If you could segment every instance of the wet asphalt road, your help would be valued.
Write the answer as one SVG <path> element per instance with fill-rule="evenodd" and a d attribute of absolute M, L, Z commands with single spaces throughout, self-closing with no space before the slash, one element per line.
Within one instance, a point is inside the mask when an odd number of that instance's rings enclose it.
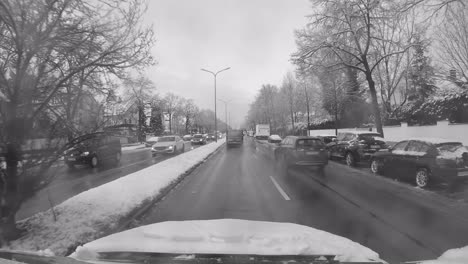
<path fill-rule="evenodd" d="M 62 164 L 49 169 L 48 173 L 55 175 L 54 180 L 45 188 L 39 191 L 32 197 L 23 203 L 21 208 L 16 215 L 16 219 L 19 220 L 26 218 L 39 212 L 47 210 L 51 207 L 51 203 L 55 205 L 61 203 L 71 197 L 90 189 L 109 182 L 162 161 L 174 155 L 159 155 L 153 158 L 149 147 L 139 149 L 123 150 L 120 164 L 116 167 L 110 164 L 104 164 L 97 168 L 92 168 L 88 166 L 76 166 L 76 168 L 70 169 L 66 166 Z M 196 148 L 200 146 L 192 146 Z"/>
<path fill-rule="evenodd" d="M 286 174 L 278 174 L 271 159 L 255 148 L 251 140 L 247 138 L 243 147 L 228 149 L 224 148 L 193 172 L 162 201 L 155 205 L 141 220 L 139 225 L 172 220 L 195 220 L 229 218 L 296 223 L 324 230 L 350 239 L 370 248 L 379 253 L 382 258 L 392 263 L 402 261 L 433 259 L 448 249 L 468 245 L 468 209 L 463 205 L 455 205 L 433 193 L 398 183 L 383 177 L 379 177 L 335 163 L 330 163 L 323 176 L 311 169 L 292 169 Z"/>

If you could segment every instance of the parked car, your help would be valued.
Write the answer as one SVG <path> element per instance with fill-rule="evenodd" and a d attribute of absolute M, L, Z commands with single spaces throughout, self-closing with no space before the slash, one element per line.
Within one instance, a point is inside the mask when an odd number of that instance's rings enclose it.
<path fill-rule="evenodd" d="M 334 141 L 337 137 L 335 135 L 331 135 L 324 134 L 320 135 L 315 136 L 319 138 L 326 144 L 328 144 Z"/>
<path fill-rule="evenodd" d="M 330 158 L 344 158 L 348 166 L 355 166 L 357 162 L 369 160 L 373 154 L 381 149 L 388 148 L 384 140 L 379 133 L 372 132 L 366 131 L 344 131 L 342 132 L 338 132 L 337 139 L 331 143 L 327 144 L 327 150 L 328 148 Z"/>
<path fill-rule="evenodd" d="M 231 130 L 227 132 L 226 144 L 227 148 L 228 148 L 234 145 L 242 145 L 243 143 L 243 131 L 241 130 Z"/>
<path fill-rule="evenodd" d="M 281 143 L 282 139 L 279 135 L 271 135 L 270 137 L 269 135 L 268 142 L 271 143 Z"/>
<path fill-rule="evenodd" d="M 151 137 L 147 139 L 145 143 L 145 147 L 151 147 L 156 143 L 158 142 L 158 138 L 160 137 Z"/>
<path fill-rule="evenodd" d="M 179 136 L 175 135 L 170 135 L 172 136 L 164 136 L 159 138 L 158 142 L 153 145 L 151 151 L 154 157 L 157 154 L 176 154 L 180 152 L 185 152 L 185 144 L 183 140 Z"/>
<path fill-rule="evenodd" d="M 192 139 L 191 142 L 193 145 L 197 144 L 201 145 L 205 145 L 207 143 L 206 138 L 204 135 L 200 134 L 195 134 Z"/>
<path fill-rule="evenodd" d="M 117 164 L 120 162 L 122 151 L 121 143 L 119 138 L 103 132 L 95 133 L 84 135 L 77 138 L 68 143 L 69 147 L 64 154 L 64 160 L 68 167 L 72 168 L 76 165 L 88 165 L 94 168 L 100 166 L 102 163 L 111 161 Z"/>
<path fill-rule="evenodd" d="M 400 178 L 409 179 L 413 180 L 416 185 L 420 187 L 426 187 L 429 183 L 438 181 L 453 182 L 459 180 L 463 180 L 468 178 L 468 149 L 461 144 L 463 143 L 440 139 L 414 138 L 396 143 L 393 147 L 377 152 L 372 156 L 371 163 L 371 171 L 376 174 L 384 174 L 395 175 Z"/>
<path fill-rule="evenodd" d="M 328 155 L 325 144 L 317 137 L 303 136 L 286 136 L 275 150 L 275 159 L 279 167 L 287 170 L 291 166 L 305 166 L 318 167 L 321 172 L 328 163 Z"/>
<path fill-rule="evenodd" d="M 192 139 L 192 135 L 184 135 L 183 138 L 184 141 L 191 141 Z"/>

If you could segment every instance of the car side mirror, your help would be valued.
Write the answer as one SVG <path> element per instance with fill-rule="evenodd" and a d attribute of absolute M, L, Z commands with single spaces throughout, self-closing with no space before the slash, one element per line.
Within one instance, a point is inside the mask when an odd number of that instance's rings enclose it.
<path fill-rule="evenodd" d="M 334 138 L 330 141 L 333 142 L 337 142 L 338 141 L 337 138 Z"/>

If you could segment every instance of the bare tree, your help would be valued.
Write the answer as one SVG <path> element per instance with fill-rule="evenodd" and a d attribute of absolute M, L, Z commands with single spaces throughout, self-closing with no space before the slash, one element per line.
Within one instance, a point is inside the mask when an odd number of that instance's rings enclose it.
<path fill-rule="evenodd" d="M 164 100 L 164 111 L 168 114 L 169 120 L 169 129 L 170 133 L 172 133 L 173 123 L 174 118 L 179 114 L 181 107 L 181 97 L 178 96 L 172 93 L 167 93 L 163 100 Z"/>
<path fill-rule="evenodd" d="M 374 48 L 375 40 L 392 42 L 392 39 L 381 39 L 374 28 L 376 24 L 390 23 L 391 21 L 400 19 L 406 15 L 405 7 L 399 6 L 399 2 L 374 0 L 353 0 L 349 1 L 343 0 L 334 1 L 330 0 L 315 0 L 314 4 L 317 8 L 315 13 L 310 16 L 311 22 L 306 28 L 297 32 L 298 51 L 293 56 L 293 61 L 304 68 L 320 65 L 330 56 L 335 56 L 340 59 L 337 65 L 326 65 L 331 67 L 341 65 L 355 69 L 363 74 L 367 82 L 371 98 L 377 131 L 383 135 L 382 123 L 379 106 L 376 87 L 373 73 L 381 62 L 389 57 L 404 53 L 409 49 L 411 45 L 404 45 L 407 41 L 403 42 L 399 49 L 383 54 L 378 53 Z M 315 58 L 320 54 L 324 60 Z"/>
<path fill-rule="evenodd" d="M 31 134 L 31 128 L 40 116 L 45 113 L 58 93 L 65 88 L 75 76 L 97 70 L 103 74 L 116 75 L 120 76 L 125 69 L 132 67 L 142 67 L 154 62 L 149 52 L 153 41 L 153 33 L 151 28 L 141 28 L 140 21 L 145 9 L 144 5 L 138 0 L 124 3 L 111 0 L 89 1 L 79 0 L 45 1 L 27 0 L 23 1 L 3 0 L 0 4 L 0 73 L 0 89 L 6 98 L 2 105 L 2 136 L 7 145 L 6 157 L 7 161 L 7 189 L 2 198 L 5 204 L 2 209 L 1 235 L 6 239 L 14 237 L 18 233 L 15 227 L 14 217 L 24 197 L 25 177 L 19 177 L 17 168 L 18 162 L 21 158 L 21 147 Z"/>
<path fill-rule="evenodd" d="M 295 116 L 296 110 L 295 112 L 296 106 L 296 81 L 294 76 L 293 73 L 289 72 L 285 75 L 281 88 L 282 93 L 284 94 L 286 98 L 291 120 L 291 129 L 294 130 L 295 126 Z"/>
<path fill-rule="evenodd" d="M 438 50 L 439 60 L 449 69 L 455 69 L 461 76 L 465 82 L 468 81 L 468 5 L 461 3 L 448 9 L 446 13 L 446 18 L 438 28 L 436 36 L 437 43 L 441 46 Z"/>

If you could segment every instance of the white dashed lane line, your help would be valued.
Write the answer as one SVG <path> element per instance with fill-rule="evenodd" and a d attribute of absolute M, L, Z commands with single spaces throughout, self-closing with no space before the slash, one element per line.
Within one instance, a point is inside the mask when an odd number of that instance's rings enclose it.
<path fill-rule="evenodd" d="M 290 198 L 277 182 L 274 178 L 273 176 L 269 176 L 271 180 L 279 192 L 287 202 L 288 200 L 289 202 Z"/>

